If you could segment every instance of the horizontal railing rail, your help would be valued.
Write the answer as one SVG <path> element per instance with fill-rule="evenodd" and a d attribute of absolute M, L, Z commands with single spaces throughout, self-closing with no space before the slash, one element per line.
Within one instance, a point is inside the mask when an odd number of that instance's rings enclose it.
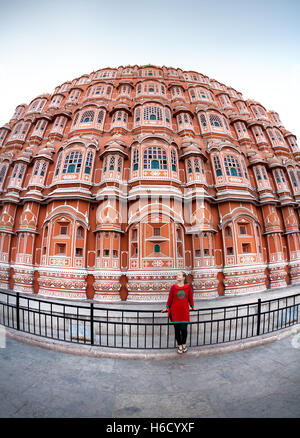
<path fill-rule="evenodd" d="M 167 349 L 175 347 L 175 339 L 173 325 L 168 319 L 167 315 L 159 310 L 104 307 L 91 302 L 84 304 L 76 304 L 46 300 L 14 292 L 0 291 L 0 324 L 13 329 L 41 337 L 65 342 L 112 348 L 139 349 Z M 258 299 L 256 302 L 210 308 L 204 307 L 192 312 L 188 330 L 188 346 L 204 346 L 236 341 L 274 332 L 299 323 L 300 319 L 299 313 L 300 293 L 289 296 L 265 300 Z"/>

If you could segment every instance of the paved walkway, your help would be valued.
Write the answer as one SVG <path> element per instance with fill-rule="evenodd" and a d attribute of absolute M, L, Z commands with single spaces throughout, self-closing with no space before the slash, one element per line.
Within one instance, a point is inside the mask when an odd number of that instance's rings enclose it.
<path fill-rule="evenodd" d="M 0 418 L 34 417 L 63 418 L 67 417 L 146 418 L 218 417 L 225 418 L 241 417 L 294 418 L 300 416 L 300 332 L 278 341 L 245 350 L 212 356 L 193 357 L 189 356 L 176 356 L 172 359 L 158 360 L 130 360 L 80 356 L 49 350 L 17 341 L 7 337 L 6 348 L 0 348 Z"/>

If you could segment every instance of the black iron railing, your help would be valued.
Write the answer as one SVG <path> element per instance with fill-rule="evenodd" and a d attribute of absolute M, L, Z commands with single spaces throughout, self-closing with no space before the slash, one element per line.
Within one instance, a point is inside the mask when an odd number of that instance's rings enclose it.
<path fill-rule="evenodd" d="M 166 315 L 158 310 L 145 310 L 119 309 L 99 306 L 92 302 L 80 305 L 40 299 L 29 295 L 0 291 L 0 325 L 38 336 L 66 342 L 113 348 L 138 349 L 167 349 L 175 347 L 174 330 Z M 262 301 L 261 299 L 254 303 L 208 308 L 201 308 L 191 313 L 191 321 L 188 327 L 188 345 L 193 346 L 203 346 L 223 343 L 245 339 L 277 331 L 296 324 L 300 322 L 299 310 L 300 298 L 300 293 L 291 296 Z"/>

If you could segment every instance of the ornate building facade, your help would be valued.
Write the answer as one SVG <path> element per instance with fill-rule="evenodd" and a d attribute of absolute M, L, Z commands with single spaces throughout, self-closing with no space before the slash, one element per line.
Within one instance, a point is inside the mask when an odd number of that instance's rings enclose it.
<path fill-rule="evenodd" d="M 106 301 L 164 301 L 178 271 L 183 270 L 189 274 L 196 298 L 257 292 L 300 282 L 299 200 L 300 196 L 300 154 L 295 135 L 285 129 L 277 113 L 252 100 L 245 100 L 240 92 L 200 73 L 172 68 L 145 65 L 102 69 L 64 83 L 56 88 L 53 94 L 39 95 L 28 104 L 20 104 L 9 122 L 0 128 L 0 287 L 48 296 Z"/>

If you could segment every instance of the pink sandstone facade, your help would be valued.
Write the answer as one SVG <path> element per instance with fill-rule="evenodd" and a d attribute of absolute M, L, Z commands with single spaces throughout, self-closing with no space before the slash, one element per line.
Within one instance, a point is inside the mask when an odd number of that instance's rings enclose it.
<path fill-rule="evenodd" d="M 242 294 L 262 291 L 300 282 L 299 200 L 300 196 L 300 154 L 295 135 L 285 129 L 277 113 L 266 109 L 258 102 L 244 99 L 240 92 L 200 73 L 172 68 L 145 65 L 102 69 L 57 86 L 53 94 L 39 95 L 28 104 L 19 105 L 9 123 L 0 128 L 0 288 L 48 296 L 104 301 L 164 301 L 178 271 L 185 270 L 192 282 L 195 298 Z"/>

